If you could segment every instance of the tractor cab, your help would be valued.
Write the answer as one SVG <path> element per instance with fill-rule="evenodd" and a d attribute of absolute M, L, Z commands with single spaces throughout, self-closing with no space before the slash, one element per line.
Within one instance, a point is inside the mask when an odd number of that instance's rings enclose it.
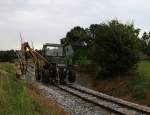
<path fill-rule="evenodd" d="M 66 66 L 67 61 L 66 60 L 65 50 L 63 45 L 59 44 L 53 44 L 47 43 L 43 45 L 43 54 L 46 59 L 51 63 L 54 63 L 58 66 Z"/>
<path fill-rule="evenodd" d="M 49 69 L 49 75 L 50 75 L 48 79 L 50 80 L 48 81 L 55 83 L 53 82 L 66 83 L 68 81 L 70 83 L 76 82 L 75 81 L 75 73 L 72 68 L 71 64 L 68 63 L 66 53 L 66 47 L 65 49 L 64 45 L 60 44 L 55 44 L 47 43 L 43 45 L 43 55 L 49 62 L 49 66 L 45 67 Z"/>

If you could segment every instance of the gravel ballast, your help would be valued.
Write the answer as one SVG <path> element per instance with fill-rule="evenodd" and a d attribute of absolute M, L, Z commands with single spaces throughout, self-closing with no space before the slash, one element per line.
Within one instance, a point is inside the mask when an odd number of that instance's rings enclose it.
<path fill-rule="evenodd" d="M 48 99 L 53 100 L 63 108 L 67 112 L 71 115 L 117 115 L 113 113 L 112 113 L 109 111 L 102 108 L 98 106 L 96 106 L 81 99 L 66 92 L 61 90 L 58 88 L 54 86 L 46 86 L 40 83 L 37 83 L 38 90 L 39 88 L 40 90 L 42 95 L 48 98 Z"/>

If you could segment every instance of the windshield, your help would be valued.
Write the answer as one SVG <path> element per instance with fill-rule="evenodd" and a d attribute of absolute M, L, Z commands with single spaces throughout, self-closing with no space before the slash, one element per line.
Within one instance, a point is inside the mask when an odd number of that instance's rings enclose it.
<path fill-rule="evenodd" d="M 59 57 L 64 56 L 63 53 L 63 47 L 47 47 L 46 50 L 46 55 L 48 56 L 57 57 L 58 56 Z"/>

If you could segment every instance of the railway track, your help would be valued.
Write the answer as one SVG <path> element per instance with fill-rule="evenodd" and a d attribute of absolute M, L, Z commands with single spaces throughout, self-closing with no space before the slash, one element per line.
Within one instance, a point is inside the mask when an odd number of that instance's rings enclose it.
<path fill-rule="evenodd" d="M 75 85 L 68 84 L 66 85 L 56 85 L 56 87 L 75 96 L 80 98 L 88 102 L 106 109 L 107 110 L 111 111 L 113 113 L 124 115 L 150 115 L 150 108 L 146 106 L 142 106 L 137 104 L 126 101 L 120 100 L 122 99 L 115 98 L 111 96 L 109 96 L 105 94 L 91 90 L 87 88 L 77 85 L 73 84 Z M 33 72 L 33 67 L 31 66 L 29 70 L 32 70 Z"/>
<path fill-rule="evenodd" d="M 114 113 L 122 115 L 150 115 L 150 108 L 146 107 L 147 106 L 142 106 L 132 103 L 124 101 L 123 102 L 118 99 L 113 99 L 108 96 L 108 97 L 104 94 L 96 92 L 90 91 L 90 90 L 88 91 L 84 88 L 78 87 L 80 86 L 68 85 L 58 85 L 55 87 L 57 87 L 62 90 L 80 98 L 93 104 L 104 108 Z"/>

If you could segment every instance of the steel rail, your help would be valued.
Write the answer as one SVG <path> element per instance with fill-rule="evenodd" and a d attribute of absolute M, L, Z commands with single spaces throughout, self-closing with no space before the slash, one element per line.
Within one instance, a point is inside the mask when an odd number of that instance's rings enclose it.
<path fill-rule="evenodd" d="M 63 85 L 63 87 L 60 85 L 55 85 L 56 87 L 62 90 L 71 94 L 84 100 L 97 106 L 99 106 L 111 112 L 115 113 L 119 115 L 130 115 L 132 114 L 128 114 L 123 112 L 116 109 L 114 109 L 110 107 L 109 107 L 102 103 L 97 103 L 99 102 L 95 101 L 91 98 L 92 99 L 88 98 L 87 98 L 79 94 L 78 94 L 75 92 L 67 90 Z"/>
<path fill-rule="evenodd" d="M 146 107 L 146 109 L 143 109 L 143 106 L 138 107 L 134 107 L 138 105 L 135 104 L 133 102 L 131 106 L 131 104 L 126 104 L 121 101 L 115 101 L 119 99 L 114 100 L 110 98 L 103 96 L 90 92 L 89 92 L 86 90 L 84 90 L 80 88 L 78 88 L 72 85 L 67 85 L 67 86 L 76 90 L 78 90 L 85 93 L 96 97 L 102 99 L 106 100 L 110 102 L 112 102 L 116 104 L 118 104 L 122 106 L 124 106 L 131 109 L 141 112 L 142 114 L 146 114 L 150 115 L 150 108 Z"/>

